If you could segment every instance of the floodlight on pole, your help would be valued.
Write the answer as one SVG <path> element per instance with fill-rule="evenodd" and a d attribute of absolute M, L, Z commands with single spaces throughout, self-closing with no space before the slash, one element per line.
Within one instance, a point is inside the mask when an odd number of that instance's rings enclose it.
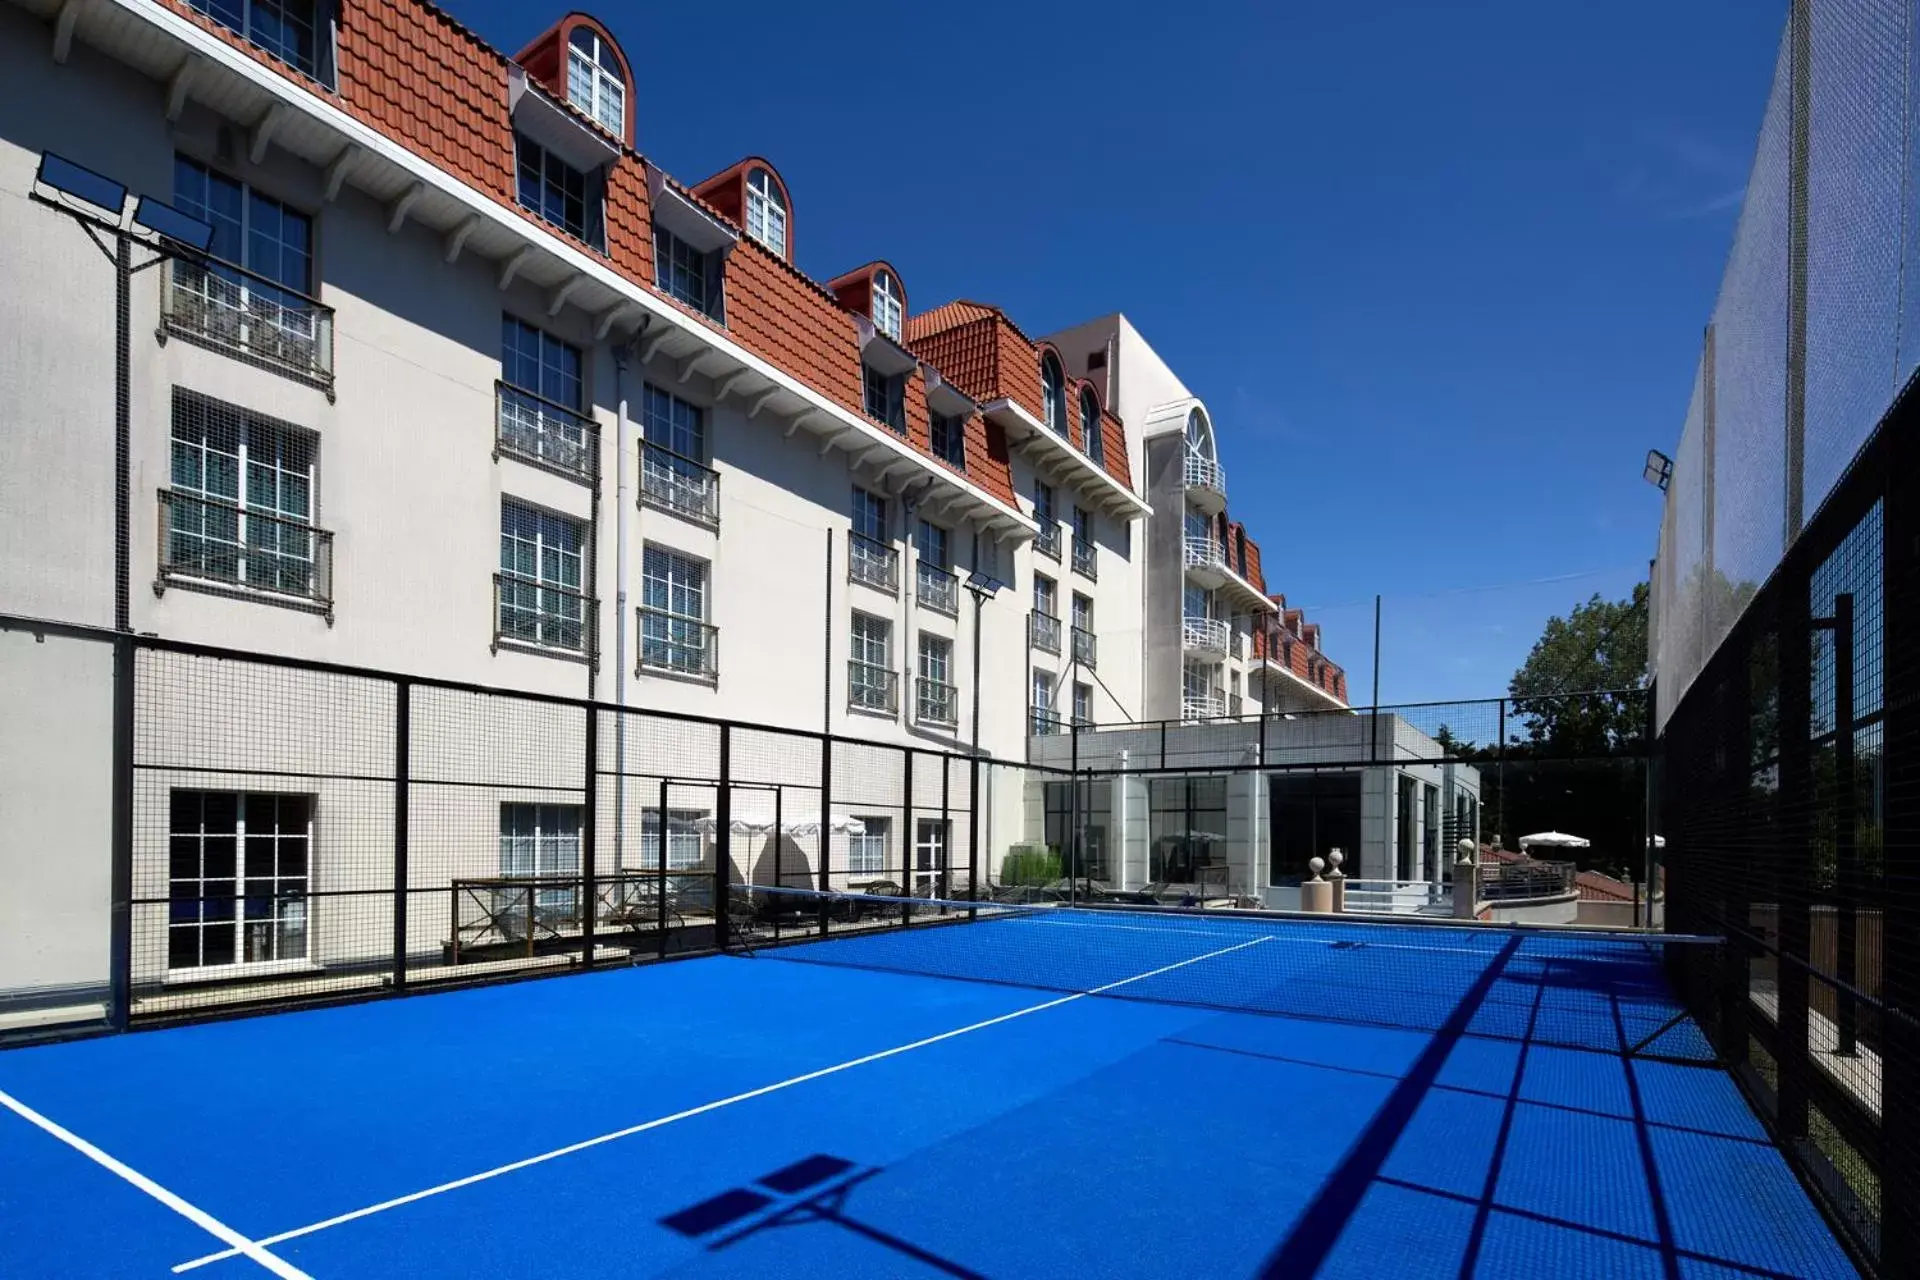
<path fill-rule="evenodd" d="M 139 197 L 129 215 L 126 185 L 50 151 L 41 153 L 29 198 L 76 222 L 113 265 L 115 285 L 115 535 L 114 620 L 119 637 L 114 646 L 112 775 L 115 779 L 110 813 L 109 1025 L 124 1031 L 129 1019 L 131 996 L 131 921 L 133 846 L 132 748 L 134 733 L 134 703 L 132 691 L 131 558 L 132 276 L 177 256 L 204 257 L 212 245 L 214 226 L 148 196 Z M 151 255 L 136 265 L 132 258 L 135 244 Z"/>

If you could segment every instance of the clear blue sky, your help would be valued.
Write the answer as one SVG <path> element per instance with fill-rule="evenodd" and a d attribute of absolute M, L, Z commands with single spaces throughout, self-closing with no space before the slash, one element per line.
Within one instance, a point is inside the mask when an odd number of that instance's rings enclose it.
<path fill-rule="evenodd" d="M 1370 693 L 1372 595 L 1386 596 L 1381 691 L 1384 701 L 1499 695 L 1546 620 L 1594 591 L 1623 596 L 1654 553 L 1660 500 L 1639 476 L 1648 447 L 1674 451 L 1785 21 L 1785 0 L 1527 0 L 1057 4 L 984 0 L 962 5 L 843 0 L 703 6 L 606 2 L 599 10 L 636 64 L 638 148 L 677 176 L 694 182 L 752 152 L 773 160 L 793 191 L 797 264 L 821 281 L 880 256 L 898 265 L 916 311 L 962 295 L 1003 305 L 1031 335 L 1123 310 L 1215 414 L 1230 475 L 1230 507 L 1263 544 L 1268 584 L 1324 621 L 1327 652 L 1348 668 L 1356 702 Z M 511 55 L 563 10 L 518 0 L 451 0 L 450 10 Z"/>

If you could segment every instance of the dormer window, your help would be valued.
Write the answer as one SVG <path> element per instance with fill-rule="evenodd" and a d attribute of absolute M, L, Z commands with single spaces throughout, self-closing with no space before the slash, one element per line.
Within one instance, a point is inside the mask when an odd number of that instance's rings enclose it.
<path fill-rule="evenodd" d="M 598 248 L 602 242 L 598 174 L 591 177 L 566 163 L 559 155 L 524 135 L 516 135 L 519 204 L 549 224 Z"/>
<path fill-rule="evenodd" d="M 779 185 L 766 168 L 755 168 L 749 176 L 747 187 L 746 228 L 750 236 L 778 256 L 786 258 L 788 213 Z"/>
<path fill-rule="evenodd" d="M 1045 425 L 1059 435 L 1068 436 L 1069 430 L 1064 377 L 1058 359 L 1049 352 L 1042 356 L 1041 369 L 1044 417 Z"/>
<path fill-rule="evenodd" d="M 1090 388 L 1082 388 L 1080 400 L 1086 451 L 1089 458 L 1096 466 L 1104 467 L 1104 441 L 1097 398 Z"/>
<path fill-rule="evenodd" d="M 904 399 L 905 375 L 887 373 L 867 363 L 863 366 L 865 408 L 868 415 L 884 423 L 902 436 L 906 434 L 906 423 Z"/>
<path fill-rule="evenodd" d="M 901 339 L 902 315 L 901 293 L 897 284 L 889 271 L 881 270 L 874 275 L 872 287 L 871 315 L 877 330 L 896 342 Z"/>
<path fill-rule="evenodd" d="M 612 45 L 592 29 L 583 26 L 574 28 L 569 41 L 567 86 L 569 102 L 608 132 L 624 140 L 626 84 L 624 68 Z"/>

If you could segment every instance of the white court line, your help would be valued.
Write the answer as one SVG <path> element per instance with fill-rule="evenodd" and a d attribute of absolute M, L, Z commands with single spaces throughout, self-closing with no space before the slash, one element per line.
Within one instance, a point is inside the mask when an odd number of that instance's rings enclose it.
<path fill-rule="evenodd" d="M 1492 959 L 1498 948 L 1482 947 L 1456 947 L 1403 943 L 1372 942 L 1364 938 L 1323 939 L 1306 936 L 1265 935 L 1269 940 L 1302 946 L 1330 947 L 1336 942 L 1350 942 L 1370 950 L 1401 950 L 1425 953 L 1464 954 Z M 1058 916 L 1035 916 L 1026 919 L 1028 923 L 1066 926 L 1071 928 L 1117 930 L 1159 934 L 1175 933 L 1219 939 L 1227 935 L 1225 929 L 1201 929 L 1118 924 L 1062 914 Z"/>
<path fill-rule="evenodd" d="M 0 1090 L 0 1104 L 55 1138 L 232 1247 L 220 1257 L 243 1255 L 284 1280 L 311 1280 L 307 1273 L 269 1252 L 265 1248 L 159 1184 L 5 1092 Z"/>
<path fill-rule="evenodd" d="M 228 1250 L 210 1254 L 173 1266 L 173 1273 L 182 1273 L 232 1257 L 251 1248 L 275 1245 L 435 1196 L 766 1095 L 1073 1002 L 1272 940 L 1270 936 L 1261 936 L 1084 991 L 1067 995 L 771 1084 L 582 1141 L 263 1238 L 250 1244 L 241 1240 Z"/>

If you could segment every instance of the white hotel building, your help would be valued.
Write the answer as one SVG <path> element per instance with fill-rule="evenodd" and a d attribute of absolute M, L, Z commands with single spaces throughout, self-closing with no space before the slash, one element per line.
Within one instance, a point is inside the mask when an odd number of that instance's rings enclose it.
<path fill-rule="evenodd" d="M 905 274 L 878 260 L 819 283 L 793 265 L 796 199 L 772 162 L 754 157 L 685 184 L 644 159 L 648 113 L 625 53 L 603 23 L 573 12 L 510 59 L 422 0 L 12 0 L 0 5 L 0 413 L 10 454 L 0 478 L 0 614 L 378 671 L 1020 761 L 1062 725 L 1345 709 L 1345 675 L 1319 652 L 1317 629 L 1266 589 L 1256 545 L 1228 518 L 1219 443 L 1208 411 L 1118 315 L 1035 342 L 997 309 L 963 301 L 915 309 Z M 16 622 L 1 630 L 0 991 L 88 986 L 104 966 L 110 723 L 87 692 L 112 683 L 105 647 L 60 648 Z M 134 894 L 199 893 L 221 876 L 278 880 L 277 901 L 326 883 L 325 848 L 375 850 L 392 818 L 222 766 L 139 790 Z M 116 332 L 116 271 L 40 164 L 55 155 L 212 227 L 211 261 L 175 258 L 130 276 L 125 353 Z M 534 800 L 472 804 L 438 840 L 442 876 L 562 871 L 578 811 Z M 208 976 L 325 959 L 318 909 L 265 942 L 241 925 L 171 924 L 172 941 L 136 966 Z M 238 683 L 216 700 L 235 723 L 207 729 L 189 689 L 163 690 L 181 723 L 269 755 L 295 729 L 341 759 L 367 744 L 317 725 L 340 708 L 288 699 L 250 717 Z M 835 865 L 901 867 L 932 843 L 948 858 L 957 832 L 890 830 L 882 820 L 828 855 Z M 1012 843 L 1044 839 L 1041 792 L 1000 783 L 986 873 Z M 230 836 L 273 865 L 194 869 L 182 847 Z M 1251 842 L 1239 863 L 1250 888 L 1279 874 Z M 963 581 L 974 574 L 1005 586 L 977 609 Z M 366 822 L 366 834 L 325 840 L 321 825 Z M 1147 860 L 1123 860 L 1109 874 L 1142 883 Z"/>

